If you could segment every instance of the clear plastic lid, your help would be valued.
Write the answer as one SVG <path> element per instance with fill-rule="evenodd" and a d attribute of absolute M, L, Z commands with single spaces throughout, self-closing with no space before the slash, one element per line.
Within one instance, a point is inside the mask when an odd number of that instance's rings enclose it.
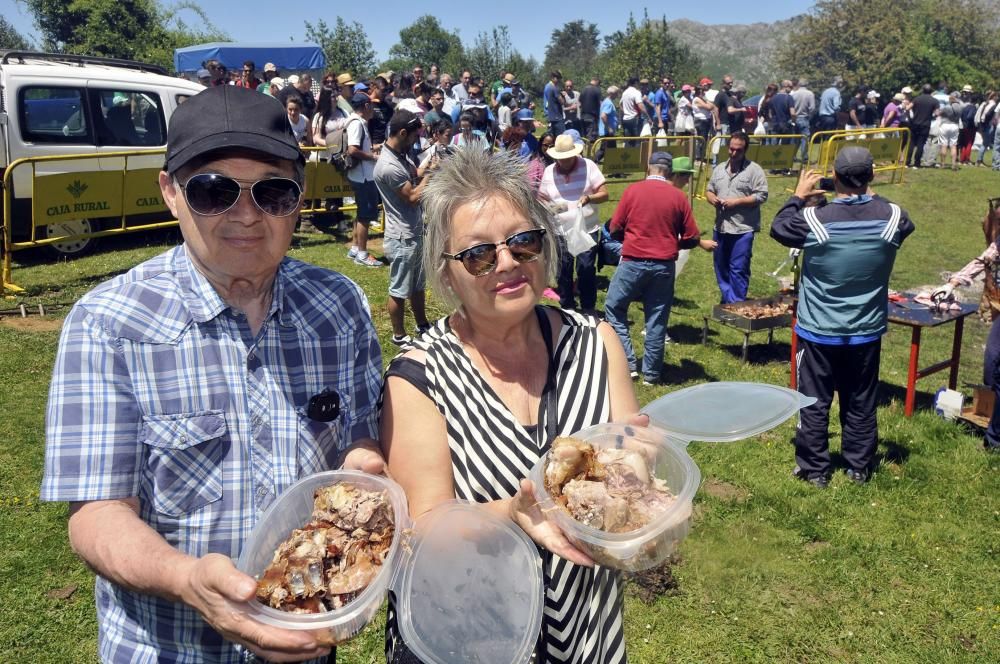
<path fill-rule="evenodd" d="M 685 441 L 730 442 L 750 437 L 776 427 L 795 414 L 799 409 L 815 403 L 815 398 L 804 396 L 789 388 L 761 383 L 729 382 L 715 382 L 692 386 L 666 395 L 650 403 L 641 410 L 650 416 L 652 424 Z"/>
<path fill-rule="evenodd" d="M 518 664 L 529 661 L 540 629 L 543 600 L 541 560 L 533 543 L 521 530 L 495 516 L 484 507 L 455 500 L 437 507 L 417 520 L 410 535 L 399 573 L 392 585 L 397 598 L 397 612 L 402 638 L 422 662 L 445 664 L 460 662 L 483 664 Z"/>

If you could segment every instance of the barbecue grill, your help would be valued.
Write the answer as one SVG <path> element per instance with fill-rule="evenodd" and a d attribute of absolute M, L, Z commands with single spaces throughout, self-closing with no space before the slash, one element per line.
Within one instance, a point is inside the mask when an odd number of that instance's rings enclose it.
<path fill-rule="evenodd" d="M 748 359 L 750 333 L 761 331 L 768 331 L 768 344 L 773 343 L 773 330 L 777 328 L 790 327 L 793 322 L 794 293 L 781 293 L 770 297 L 746 300 L 736 303 L 714 305 L 710 316 L 704 316 L 702 343 L 707 344 L 709 321 L 714 321 L 743 332 L 742 359 L 745 363 Z"/>

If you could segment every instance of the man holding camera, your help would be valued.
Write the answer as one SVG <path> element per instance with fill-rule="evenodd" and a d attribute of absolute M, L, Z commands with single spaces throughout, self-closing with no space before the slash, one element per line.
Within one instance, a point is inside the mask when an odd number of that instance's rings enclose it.
<path fill-rule="evenodd" d="M 873 176 L 873 157 L 866 148 L 852 146 L 840 150 L 834 163 L 834 199 L 828 204 L 815 207 L 806 206 L 806 201 L 820 193 L 821 173 L 805 170 L 793 194 L 774 219 L 770 235 L 783 245 L 804 250 L 795 330 L 800 342 L 796 360 L 798 392 L 817 399 L 816 403 L 801 410 L 795 441 L 797 465 L 792 475 L 823 489 L 829 484 L 832 469 L 828 445 L 829 411 L 835 389 L 840 396 L 840 417 L 842 428 L 842 452 L 848 478 L 860 485 L 869 480 L 877 444 L 876 409 L 881 337 L 887 330 L 888 282 L 898 248 L 915 228 L 904 209 L 868 192 Z"/>

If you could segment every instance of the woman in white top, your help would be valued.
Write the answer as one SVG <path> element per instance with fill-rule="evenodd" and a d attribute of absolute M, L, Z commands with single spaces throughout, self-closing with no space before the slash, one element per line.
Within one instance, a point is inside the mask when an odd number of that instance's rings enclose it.
<path fill-rule="evenodd" d="M 715 104 L 705 99 L 705 90 L 710 86 L 706 85 L 697 87 L 692 94 L 692 108 L 696 135 L 701 137 L 702 141 L 696 142 L 696 159 L 702 161 L 709 136 L 716 123 L 717 111 Z"/>
<path fill-rule="evenodd" d="M 309 122 L 301 112 L 302 103 L 300 97 L 292 95 L 286 101 L 286 110 L 288 117 L 289 123 L 299 145 L 303 147 L 312 146 L 312 136 L 310 130 Z"/>

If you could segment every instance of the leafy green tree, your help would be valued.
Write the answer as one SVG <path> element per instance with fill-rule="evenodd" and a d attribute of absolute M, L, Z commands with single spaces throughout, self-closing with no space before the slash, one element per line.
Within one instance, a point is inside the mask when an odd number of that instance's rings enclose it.
<path fill-rule="evenodd" d="M 625 31 L 617 31 L 604 38 L 605 47 L 602 53 L 600 70 L 606 82 L 623 82 L 632 76 L 645 77 L 653 80 L 662 74 L 671 73 L 677 80 L 692 79 L 697 75 L 699 67 L 698 58 L 672 34 L 665 19 L 652 22 L 645 13 L 641 23 L 637 23 L 631 13 Z"/>
<path fill-rule="evenodd" d="M 444 71 L 454 70 L 462 66 L 464 59 L 462 41 L 457 33 L 448 31 L 443 28 L 436 17 L 429 15 L 422 15 L 412 24 L 400 30 L 400 41 L 389 49 L 390 63 L 395 64 L 394 69 L 405 69 L 420 63 L 426 70 L 432 64 L 436 64 Z"/>
<path fill-rule="evenodd" d="M 995 8 L 979 0 L 950 0 L 946 3 L 933 0 L 819 0 L 813 10 L 777 54 L 777 64 L 786 74 L 807 76 L 821 85 L 840 75 L 848 89 L 865 86 L 889 92 L 929 82 L 946 81 L 954 88 L 968 83 L 981 90 L 994 86 L 1000 57 L 1000 36 Z"/>
<path fill-rule="evenodd" d="M 366 77 L 375 73 L 376 63 L 376 55 L 372 45 L 365 33 L 364 27 L 356 21 L 348 25 L 341 16 L 337 16 L 335 26 L 331 29 L 322 18 L 313 24 L 306 23 L 305 40 L 318 44 L 322 49 L 326 57 L 328 70 L 338 72 L 349 72 L 358 77 Z"/>
<path fill-rule="evenodd" d="M 36 25 L 42 38 L 42 48 L 52 51 L 140 60 L 172 68 L 173 49 L 207 41 L 228 41 L 228 36 L 214 27 L 199 6 L 192 2 L 183 2 L 164 10 L 156 0 L 74 0 L 67 2 L 60 0 L 22 0 L 34 15 Z M 182 11 L 194 12 L 203 28 L 198 29 L 190 28 L 180 17 Z"/>
<path fill-rule="evenodd" d="M 10 22 L 4 17 L 0 16 L 0 49 L 13 49 L 24 50 L 30 48 L 30 45 L 26 38 L 18 32 Z"/>
<path fill-rule="evenodd" d="M 465 65 L 478 75 L 483 77 L 487 84 L 499 79 L 503 71 L 511 71 L 510 62 L 514 50 L 509 33 L 509 28 L 505 24 L 492 28 L 490 33 L 480 32 L 471 48 L 465 52 Z M 521 72 L 514 71 L 516 75 L 520 76 Z"/>
<path fill-rule="evenodd" d="M 550 42 L 545 51 L 544 69 L 546 72 L 556 69 L 561 70 L 565 78 L 583 80 L 595 75 L 600 49 L 599 31 L 596 24 L 578 20 L 566 23 L 562 28 L 553 30 Z"/>
<path fill-rule="evenodd" d="M 524 89 L 536 97 L 541 97 L 544 86 L 548 81 L 548 76 L 538 61 L 533 57 L 524 58 L 516 49 L 508 60 L 507 69 L 513 72 Z"/>

